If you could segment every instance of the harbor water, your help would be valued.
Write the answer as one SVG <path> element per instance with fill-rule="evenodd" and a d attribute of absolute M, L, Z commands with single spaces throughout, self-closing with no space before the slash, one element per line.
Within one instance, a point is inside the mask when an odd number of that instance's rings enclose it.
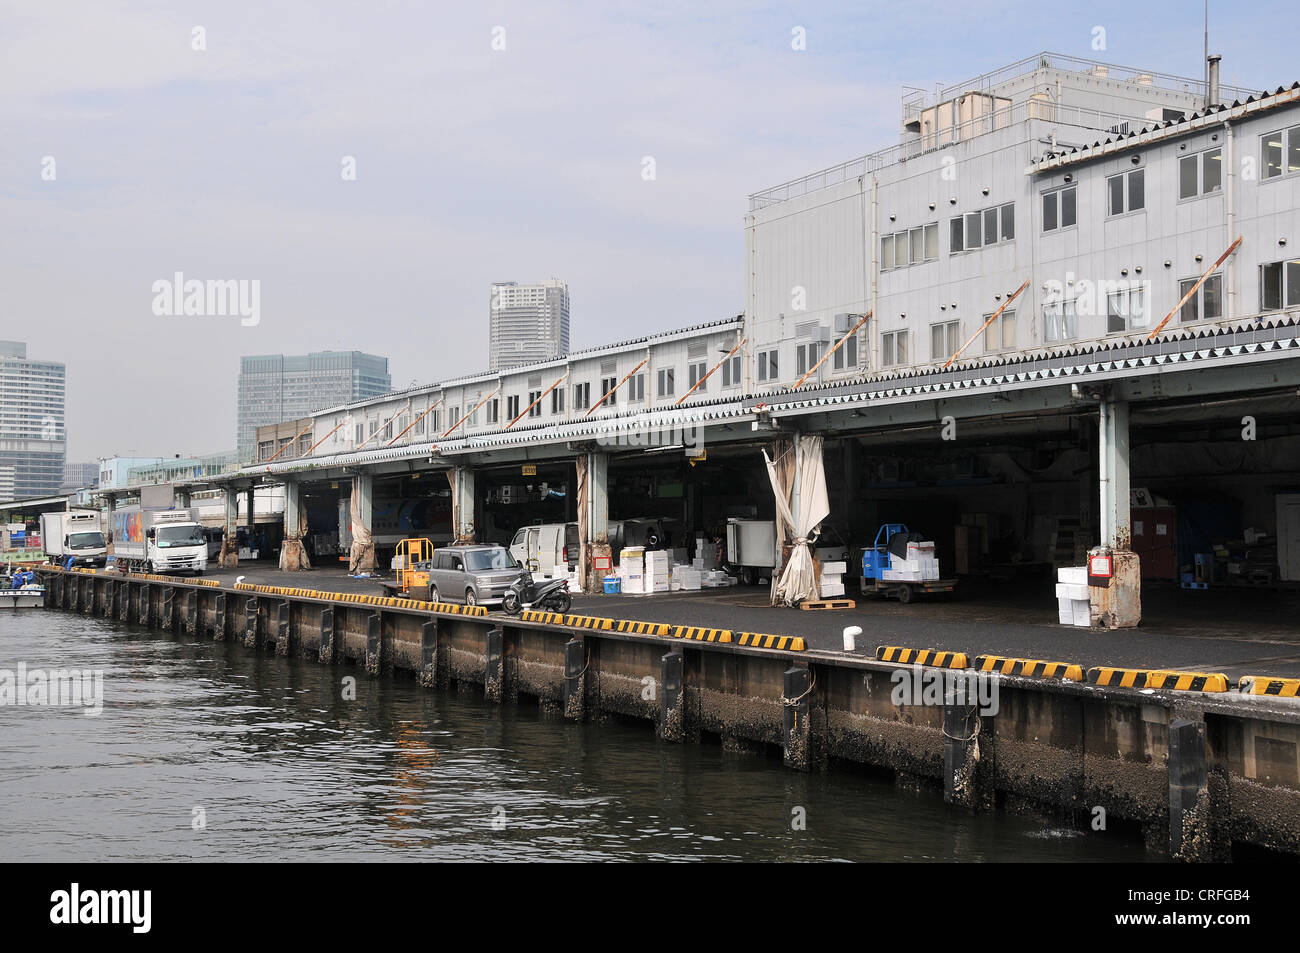
<path fill-rule="evenodd" d="M 784 769 L 779 756 L 725 751 L 718 744 L 661 744 L 647 723 L 574 724 L 539 712 L 535 704 L 492 706 L 475 693 L 423 690 L 410 677 L 374 678 L 355 666 L 326 666 L 104 620 L 40 610 L 0 612 L 0 676 L 65 671 L 102 674 L 102 712 L 89 705 L 18 704 L 11 691 L 0 711 L 0 856 L 9 861 L 352 860 L 1124 861 L 1157 860 L 1131 832 L 1077 830 L 1052 822 L 1004 813 L 976 815 L 945 805 L 938 792 L 901 790 L 888 779 L 845 768 L 802 774 Z"/>

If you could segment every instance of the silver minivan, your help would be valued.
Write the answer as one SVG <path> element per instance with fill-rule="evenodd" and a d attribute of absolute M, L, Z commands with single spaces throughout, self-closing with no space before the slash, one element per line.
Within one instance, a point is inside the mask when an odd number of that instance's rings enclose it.
<path fill-rule="evenodd" d="M 430 566 L 430 601 L 463 602 L 468 605 L 492 605 L 500 603 L 505 592 L 519 576 L 519 570 L 509 552 L 501 545 L 459 545 L 445 547 L 435 551 Z"/>

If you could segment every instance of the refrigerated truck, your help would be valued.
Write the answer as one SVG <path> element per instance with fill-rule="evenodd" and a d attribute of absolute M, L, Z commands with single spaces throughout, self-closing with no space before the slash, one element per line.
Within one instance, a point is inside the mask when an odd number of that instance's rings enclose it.
<path fill-rule="evenodd" d="M 114 558 L 120 572 L 139 571 L 162 574 L 188 572 L 199 574 L 206 571 L 208 560 L 208 542 L 196 508 L 149 508 L 133 505 L 114 511 L 112 538 Z"/>
<path fill-rule="evenodd" d="M 99 513 L 92 511 L 67 511 L 40 514 L 40 527 L 44 550 L 49 562 L 63 565 L 70 556 L 74 559 L 73 565 L 99 567 L 105 566 L 107 556 L 107 547 Z"/>

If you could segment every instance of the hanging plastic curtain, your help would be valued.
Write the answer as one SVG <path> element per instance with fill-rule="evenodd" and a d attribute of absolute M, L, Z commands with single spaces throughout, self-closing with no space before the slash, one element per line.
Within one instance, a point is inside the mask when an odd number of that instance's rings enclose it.
<path fill-rule="evenodd" d="M 814 530 L 830 515 L 822 453 L 822 436 L 802 436 L 798 438 L 793 468 L 799 489 L 797 507 L 792 511 L 789 501 L 789 477 L 779 471 L 780 456 L 775 462 L 764 454 L 776 501 L 778 540 L 793 537 L 790 556 L 773 587 L 772 602 L 792 606 L 804 601 L 815 600 L 819 597 L 811 547 Z"/>

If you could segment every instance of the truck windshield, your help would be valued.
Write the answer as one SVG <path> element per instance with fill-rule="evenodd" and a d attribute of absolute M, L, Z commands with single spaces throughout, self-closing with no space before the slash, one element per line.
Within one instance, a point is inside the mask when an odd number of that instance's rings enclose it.
<path fill-rule="evenodd" d="M 68 538 L 68 549 L 104 548 L 106 544 L 104 534 L 95 530 L 91 532 L 83 532 L 70 534 Z"/>
<path fill-rule="evenodd" d="M 201 545 L 206 545 L 206 541 L 202 527 L 195 525 L 183 525 L 179 526 L 159 526 L 156 531 L 156 540 L 159 548 Z"/>
<path fill-rule="evenodd" d="M 472 572 L 490 570 L 511 569 L 515 568 L 513 560 L 505 549 L 499 547 L 494 549 L 469 551 L 465 555 L 465 561 L 467 569 Z"/>

